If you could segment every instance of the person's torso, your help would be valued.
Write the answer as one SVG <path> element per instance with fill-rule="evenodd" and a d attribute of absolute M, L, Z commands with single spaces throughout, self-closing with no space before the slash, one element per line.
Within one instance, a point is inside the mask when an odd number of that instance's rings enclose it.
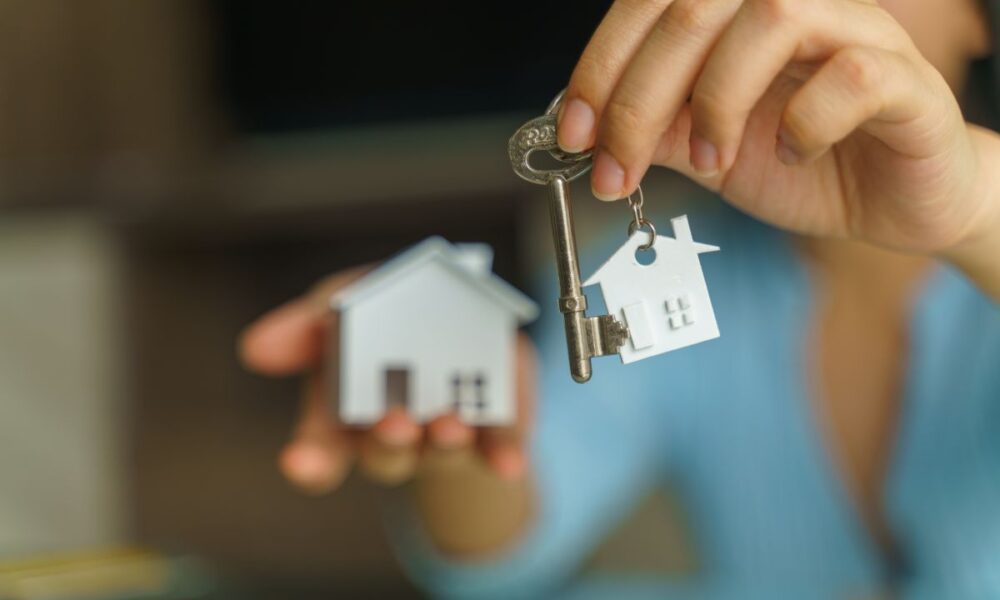
<path fill-rule="evenodd" d="M 899 416 L 884 485 L 884 516 L 900 551 L 897 562 L 889 562 L 868 529 L 831 455 L 811 397 L 815 389 L 809 379 L 809 335 L 813 310 L 812 290 L 803 266 L 786 236 L 727 210 L 716 210 L 690 216 L 696 240 L 721 246 L 722 253 L 705 255 L 702 261 L 722 338 L 627 366 L 603 364 L 594 369 L 602 389 L 620 390 L 623 402 L 643 402 L 665 438 L 662 476 L 678 491 L 691 525 L 703 574 L 711 580 L 797 584 L 863 591 L 881 587 L 888 580 L 991 585 L 1000 593 L 1000 310 L 953 270 L 941 268 L 930 278 L 910 321 L 910 348 L 904 364 Z M 582 256 L 583 265 L 599 263 L 621 241 L 611 234 L 597 253 Z"/>

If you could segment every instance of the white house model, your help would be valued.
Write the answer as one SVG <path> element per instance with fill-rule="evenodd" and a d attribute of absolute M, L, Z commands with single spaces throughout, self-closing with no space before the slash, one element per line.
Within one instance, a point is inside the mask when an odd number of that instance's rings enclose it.
<path fill-rule="evenodd" d="M 600 284 L 607 311 L 628 326 L 629 339 L 619 350 L 624 364 L 719 337 L 719 333 L 699 258 L 702 253 L 718 251 L 718 247 L 694 242 L 686 215 L 672 219 L 674 237 L 656 236 L 652 250 L 639 253 L 655 253 L 650 264 L 641 264 L 637 257 L 639 247 L 649 242 L 649 232 L 638 231 L 585 282 L 585 286 Z"/>
<path fill-rule="evenodd" d="M 358 425 L 375 423 L 392 404 L 403 405 L 418 422 L 424 422 L 451 411 L 470 425 L 498 425 L 511 423 L 515 416 L 515 345 L 518 326 L 536 318 L 539 308 L 529 299 L 492 272 L 492 249 L 482 244 L 456 245 L 434 236 L 410 248 L 332 297 L 330 306 L 340 313 L 339 339 L 329 341 L 340 346 L 335 363 L 328 366 L 342 422 Z"/>

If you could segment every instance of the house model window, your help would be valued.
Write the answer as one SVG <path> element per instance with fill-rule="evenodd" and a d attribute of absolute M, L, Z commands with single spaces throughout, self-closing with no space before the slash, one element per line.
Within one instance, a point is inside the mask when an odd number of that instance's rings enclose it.
<path fill-rule="evenodd" d="M 665 303 L 670 329 L 675 330 L 695 324 L 695 312 L 689 295 L 685 293 L 668 297 Z"/>
<path fill-rule="evenodd" d="M 489 407 L 488 392 L 486 384 L 487 380 L 483 373 L 477 373 L 470 376 L 455 375 L 452 379 L 452 410 L 465 420 L 465 418 L 476 419 L 487 413 Z"/>

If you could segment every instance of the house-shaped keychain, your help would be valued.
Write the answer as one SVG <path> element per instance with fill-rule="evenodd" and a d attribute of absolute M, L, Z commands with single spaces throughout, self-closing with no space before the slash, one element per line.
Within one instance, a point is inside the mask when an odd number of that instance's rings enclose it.
<path fill-rule="evenodd" d="M 585 282 L 585 286 L 600 284 L 607 311 L 628 326 L 629 338 L 619 350 L 623 363 L 629 363 L 719 337 L 719 332 L 700 262 L 700 254 L 718 251 L 719 247 L 694 242 L 686 215 L 671 220 L 674 238 L 656 235 L 651 250 L 640 250 L 640 246 L 650 243 L 649 233 L 641 230 L 634 232 L 623 246 L 617 251 Z M 644 254 L 650 255 L 643 262 L 638 259 Z"/>
<path fill-rule="evenodd" d="M 492 272 L 492 249 L 482 244 L 453 244 L 434 236 L 412 247 L 333 296 L 330 306 L 340 314 L 339 338 L 329 342 L 340 346 L 333 364 L 329 365 L 331 384 L 342 423 L 361 425 L 377 422 L 391 404 L 402 404 L 418 422 L 425 422 L 445 413 L 453 412 L 470 425 L 501 425 L 513 422 L 515 415 L 515 346 L 518 327 L 536 318 L 539 309 L 531 300 Z"/>

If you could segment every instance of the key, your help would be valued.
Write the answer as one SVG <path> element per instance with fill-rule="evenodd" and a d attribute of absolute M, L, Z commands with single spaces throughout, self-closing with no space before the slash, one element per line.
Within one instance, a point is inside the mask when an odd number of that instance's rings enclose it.
<path fill-rule="evenodd" d="M 550 106 L 545 115 L 531 120 L 524 124 L 509 141 L 508 152 L 515 173 L 529 182 L 548 186 L 550 191 L 549 209 L 555 252 L 560 295 L 558 305 L 564 317 L 571 376 L 578 383 L 588 382 L 592 374 L 591 358 L 617 353 L 628 337 L 628 329 L 612 315 L 586 317 L 587 301 L 582 291 L 569 188 L 569 182 L 587 173 L 592 165 L 591 152 L 575 154 L 563 152 L 558 146 L 556 138 L 556 113 L 561 97 L 561 93 Z M 550 169 L 537 169 L 530 164 L 531 154 L 544 151 L 548 152 L 560 165 Z"/>

